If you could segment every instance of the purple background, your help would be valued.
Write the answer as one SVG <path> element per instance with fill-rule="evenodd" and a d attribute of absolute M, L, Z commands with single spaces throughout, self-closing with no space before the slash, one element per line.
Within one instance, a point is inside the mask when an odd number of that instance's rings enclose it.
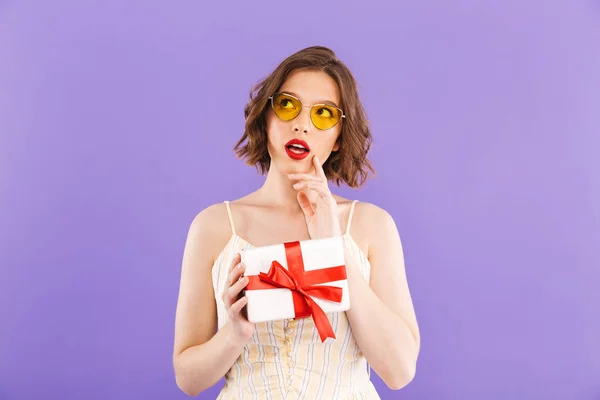
<path fill-rule="evenodd" d="M 379 175 L 360 191 L 341 189 L 338 194 L 378 204 L 395 216 L 405 247 L 407 269 L 422 333 L 422 349 L 416 378 L 404 391 L 392 392 L 377 377 L 373 378 L 383 399 L 600 399 L 600 156 L 600 4 L 596 1 L 426 1 L 349 4 L 345 2 L 229 2 L 55 1 L 0 1 L 0 399 L 185 399 L 176 386 L 171 365 L 174 315 L 183 247 L 188 226 L 195 214 L 207 205 L 239 197 L 260 185 L 263 178 L 234 158 L 231 148 L 243 130 L 243 110 L 250 86 L 290 53 L 311 44 L 330 45 L 355 73 L 376 139 L 371 156 Z M 215 398 L 216 386 L 199 397 Z"/>

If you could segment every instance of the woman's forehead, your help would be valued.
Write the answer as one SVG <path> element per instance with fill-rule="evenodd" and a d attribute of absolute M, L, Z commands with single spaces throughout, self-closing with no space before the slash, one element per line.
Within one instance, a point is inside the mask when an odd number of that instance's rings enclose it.
<path fill-rule="evenodd" d="M 294 71 L 288 77 L 280 89 L 281 92 L 285 92 L 293 95 L 302 101 L 311 103 L 332 102 L 336 104 L 340 102 L 339 90 L 337 84 L 334 79 L 324 72 L 320 71 Z"/>

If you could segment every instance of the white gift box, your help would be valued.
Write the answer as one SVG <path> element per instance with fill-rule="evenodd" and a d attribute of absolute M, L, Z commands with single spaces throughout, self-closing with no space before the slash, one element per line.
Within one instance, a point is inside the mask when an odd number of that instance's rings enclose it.
<path fill-rule="evenodd" d="M 311 317 L 315 318 L 315 314 L 306 315 L 306 305 L 314 302 L 325 313 L 342 312 L 350 309 L 350 303 L 342 237 L 338 237 L 300 241 L 246 249 L 241 252 L 241 260 L 245 265 L 245 274 L 251 281 L 244 292 L 247 297 L 246 313 L 249 321 L 255 323 L 285 319 Z M 341 299 L 329 300 L 321 297 L 319 286 L 340 288 L 324 290 L 337 292 L 338 296 L 341 288 Z M 273 273 L 280 277 L 279 281 L 290 281 L 289 276 L 293 277 L 294 285 L 283 287 L 271 284 L 267 275 L 274 277 Z M 304 303 L 304 312 L 297 313 L 301 308 Z M 306 301 L 306 293 L 310 299 Z"/>

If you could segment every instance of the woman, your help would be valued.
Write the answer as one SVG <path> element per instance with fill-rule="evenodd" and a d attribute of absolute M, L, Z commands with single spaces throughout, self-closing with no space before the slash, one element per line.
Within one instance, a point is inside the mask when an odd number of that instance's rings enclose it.
<path fill-rule="evenodd" d="M 379 397 L 369 378 L 371 366 L 391 389 L 401 389 L 414 377 L 420 342 L 419 332 L 405 273 L 401 243 L 394 221 L 388 213 L 375 205 L 348 200 L 332 194 L 327 181 L 359 188 L 372 168 L 366 157 L 371 143 L 371 135 L 353 75 L 331 50 L 321 46 L 307 48 L 288 57 L 265 79 L 254 88 L 245 110 L 246 122 L 244 134 L 235 147 L 237 155 L 267 175 L 262 187 L 240 199 L 210 206 L 199 213 L 191 223 L 184 253 L 175 328 L 174 361 L 177 384 L 187 394 L 196 395 L 226 377 L 226 382 L 219 399 L 375 399 Z M 347 312 L 327 314 L 337 339 L 321 342 L 311 317 L 252 324 L 244 316 L 245 297 L 239 295 L 248 282 L 238 253 L 246 248 L 333 236 L 343 236 L 351 307 Z"/>

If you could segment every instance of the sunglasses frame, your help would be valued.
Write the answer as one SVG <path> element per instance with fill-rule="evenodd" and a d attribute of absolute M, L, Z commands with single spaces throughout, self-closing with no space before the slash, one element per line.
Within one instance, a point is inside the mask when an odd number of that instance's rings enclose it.
<path fill-rule="evenodd" d="M 283 121 L 287 122 L 292 121 L 297 118 L 305 107 L 310 107 L 310 118 L 311 122 L 315 128 L 322 131 L 331 129 L 338 125 L 341 120 L 346 118 L 344 111 L 338 107 L 333 105 L 321 103 L 314 104 L 310 106 L 303 104 L 301 100 L 294 96 L 284 92 L 277 92 L 268 98 L 270 101 L 271 107 L 276 116 Z M 330 127 L 326 129 L 322 129 L 316 126 L 312 118 L 312 109 L 317 106 L 321 106 L 330 107 L 340 110 L 341 116 L 335 124 Z M 286 120 L 280 117 L 275 110 L 274 103 L 274 97 L 278 95 L 284 95 L 296 100 L 300 103 L 301 109 L 295 117 L 289 120 Z"/>

